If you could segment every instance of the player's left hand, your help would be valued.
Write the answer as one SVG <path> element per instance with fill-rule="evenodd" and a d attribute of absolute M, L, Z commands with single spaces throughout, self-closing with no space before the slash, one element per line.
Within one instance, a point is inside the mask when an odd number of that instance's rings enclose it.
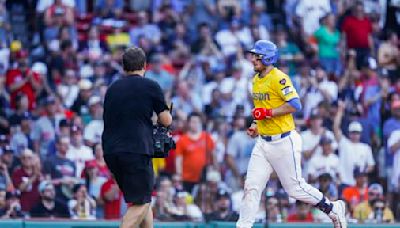
<path fill-rule="evenodd" d="M 265 119 L 269 118 L 268 119 L 272 117 L 272 109 L 260 108 L 255 108 L 252 110 L 252 114 L 255 120 L 261 120 Z"/>
<path fill-rule="evenodd" d="M 252 124 L 247 130 L 247 134 L 252 138 L 256 138 L 259 134 L 258 133 L 257 125 L 256 124 Z"/>

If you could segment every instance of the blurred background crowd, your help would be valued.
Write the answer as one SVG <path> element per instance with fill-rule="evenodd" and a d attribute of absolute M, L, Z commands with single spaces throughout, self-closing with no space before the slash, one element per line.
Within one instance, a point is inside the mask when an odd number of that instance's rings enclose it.
<path fill-rule="evenodd" d="M 0 218 L 27 218 L 118 219 L 126 207 L 121 194 L 102 157 L 101 136 L 103 130 L 102 103 L 108 85 L 122 76 L 121 55 L 125 48 L 134 45 L 144 48 L 148 58 L 147 77 L 157 81 L 164 91 L 167 101 L 174 103 L 172 131 L 178 146 L 167 159 L 153 159 L 157 182 L 153 196 L 154 218 L 159 221 L 237 221 L 247 164 L 255 141 L 247 136 L 245 131 L 251 121 L 248 117 L 252 108 L 251 84 L 254 73 L 247 50 L 259 39 L 270 39 L 278 45 L 280 57 L 277 67 L 290 76 L 301 98 L 303 110 L 295 115 L 297 127 L 303 139 L 303 176 L 332 200 L 340 198 L 347 202 L 349 222 L 386 223 L 400 221 L 400 57 L 398 36 L 400 31 L 400 0 L 368 0 L 362 1 L 340 0 L 129 0 L 0 0 Z M 272 176 L 263 194 L 257 222 L 330 222 L 329 218 L 311 206 L 294 200 L 285 193 L 276 176 Z"/>

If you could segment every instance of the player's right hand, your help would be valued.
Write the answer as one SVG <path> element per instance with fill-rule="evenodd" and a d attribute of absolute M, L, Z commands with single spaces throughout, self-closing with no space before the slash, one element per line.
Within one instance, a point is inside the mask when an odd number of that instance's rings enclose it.
<path fill-rule="evenodd" d="M 252 111 L 253 118 L 256 120 L 262 120 L 267 118 L 271 118 L 272 116 L 272 109 L 260 108 L 254 108 Z"/>
<path fill-rule="evenodd" d="M 252 138 L 256 138 L 259 134 L 258 133 L 257 125 L 256 124 L 252 124 L 247 130 L 247 134 Z"/>

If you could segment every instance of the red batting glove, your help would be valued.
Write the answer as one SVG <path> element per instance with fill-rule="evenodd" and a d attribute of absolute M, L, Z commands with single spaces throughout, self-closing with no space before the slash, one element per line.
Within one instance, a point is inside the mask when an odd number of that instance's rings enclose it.
<path fill-rule="evenodd" d="M 272 116 L 272 109 L 260 108 L 255 108 L 252 110 L 252 114 L 255 120 L 262 120 L 267 118 L 271 118 Z"/>

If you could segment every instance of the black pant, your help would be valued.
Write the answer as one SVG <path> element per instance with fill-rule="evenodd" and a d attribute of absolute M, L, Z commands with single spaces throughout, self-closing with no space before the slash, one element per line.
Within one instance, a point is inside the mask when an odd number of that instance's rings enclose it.
<path fill-rule="evenodd" d="M 127 203 L 132 203 L 136 205 L 140 205 L 145 204 L 151 202 L 151 197 L 154 185 L 154 177 L 152 161 L 151 157 L 147 155 L 130 153 L 117 153 L 113 154 L 107 154 L 103 156 L 108 167 L 114 176 L 117 183 L 122 192 Z"/>

